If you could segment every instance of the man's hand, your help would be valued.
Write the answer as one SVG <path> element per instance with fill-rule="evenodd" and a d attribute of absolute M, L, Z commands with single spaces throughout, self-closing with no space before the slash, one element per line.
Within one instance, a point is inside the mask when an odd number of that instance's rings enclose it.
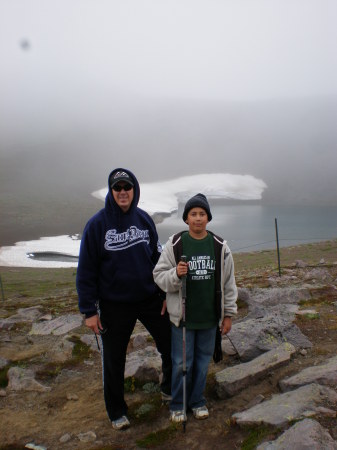
<path fill-rule="evenodd" d="M 221 335 L 224 335 L 230 332 L 232 325 L 232 318 L 227 316 L 228 317 L 224 317 L 224 318 L 221 325 Z"/>
<path fill-rule="evenodd" d="M 98 317 L 98 314 L 95 315 L 85 319 L 85 325 L 91 329 L 94 333 L 98 335 L 103 328 L 101 324 L 99 316 Z"/>

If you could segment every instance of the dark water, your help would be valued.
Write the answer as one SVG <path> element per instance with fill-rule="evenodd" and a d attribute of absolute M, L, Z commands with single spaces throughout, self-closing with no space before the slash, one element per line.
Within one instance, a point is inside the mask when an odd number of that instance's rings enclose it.
<path fill-rule="evenodd" d="M 277 220 L 279 244 L 282 247 L 337 238 L 337 208 L 325 206 L 281 206 L 251 205 L 244 204 L 242 205 L 211 205 L 213 220 L 209 223 L 208 228 L 228 241 L 229 246 L 233 252 L 245 252 L 257 250 L 276 248 L 276 236 L 275 217 Z M 182 209 L 157 226 L 160 241 L 164 244 L 170 235 L 187 228 L 182 219 Z"/>
<path fill-rule="evenodd" d="M 78 261 L 78 257 L 72 255 L 59 252 L 41 251 L 37 252 L 28 253 L 27 256 L 31 259 L 42 261 L 53 261 L 72 262 L 76 262 Z"/>
<path fill-rule="evenodd" d="M 319 207 L 307 206 L 271 206 L 252 204 L 220 205 L 211 205 L 213 219 L 209 224 L 207 228 L 226 239 L 233 253 L 276 248 L 276 232 L 275 219 L 277 219 L 279 245 L 282 247 L 332 239 L 337 239 L 337 208 L 324 206 Z M 188 227 L 182 220 L 182 208 L 179 208 L 178 212 L 156 225 L 161 243 L 165 244 L 169 236 Z M 26 254 L 29 258 L 44 261 L 55 261 L 76 262 L 79 258 L 69 254 L 57 252 L 44 251 Z"/>

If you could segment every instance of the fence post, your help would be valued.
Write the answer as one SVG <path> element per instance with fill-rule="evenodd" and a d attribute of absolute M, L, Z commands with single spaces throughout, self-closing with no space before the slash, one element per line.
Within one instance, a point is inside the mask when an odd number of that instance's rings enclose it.
<path fill-rule="evenodd" d="M 279 240 L 278 235 L 278 231 L 277 218 L 275 218 L 275 222 L 276 240 L 277 247 L 278 263 L 278 267 L 279 275 L 281 278 L 281 274 L 280 257 Z"/>

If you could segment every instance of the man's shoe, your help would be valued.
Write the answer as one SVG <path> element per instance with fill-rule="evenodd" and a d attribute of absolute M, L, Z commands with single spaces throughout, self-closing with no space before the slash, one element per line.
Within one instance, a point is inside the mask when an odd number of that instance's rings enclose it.
<path fill-rule="evenodd" d="M 170 420 L 175 423 L 179 423 L 184 422 L 185 418 L 184 411 L 180 410 L 176 411 L 171 411 L 170 414 Z"/>
<path fill-rule="evenodd" d="M 129 427 L 130 425 L 130 423 L 127 417 L 125 415 L 121 417 L 120 418 L 113 421 L 112 422 L 112 428 L 116 430 L 121 430 Z"/>
<path fill-rule="evenodd" d="M 202 406 L 197 408 L 192 408 L 193 414 L 196 419 L 200 420 L 207 419 L 209 416 L 209 412 L 206 406 Z"/>
<path fill-rule="evenodd" d="M 172 396 L 171 395 L 166 393 L 162 391 L 161 392 L 161 398 L 163 402 L 170 402 L 172 400 Z"/>

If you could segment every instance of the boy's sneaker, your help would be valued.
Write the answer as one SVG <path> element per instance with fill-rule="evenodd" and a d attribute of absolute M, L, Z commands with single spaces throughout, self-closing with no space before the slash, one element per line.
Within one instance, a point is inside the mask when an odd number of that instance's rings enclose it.
<path fill-rule="evenodd" d="M 170 420 L 175 423 L 179 423 L 183 422 L 185 418 L 184 411 L 182 410 L 179 410 L 175 411 L 171 411 L 170 414 Z"/>
<path fill-rule="evenodd" d="M 200 420 L 205 419 L 207 419 L 209 416 L 209 412 L 206 406 L 202 406 L 197 408 L 192 408 L 193 414 L 195 418 Z"/>
<path fill-rule="evenodd" d="M 161 398 L 163 402 L 170 402 L 172 400 L 172 396 L 171 395 L 166 393 L 162 391 L 161 392 Z"/>
<path fill-rule="evenodd" d="M 116 430 L 121 430 L 129 427 L 130 425 L 130 423 L 127 417 L 125 415 L 113 421 L 112 422 L 112 428 Z"/>

